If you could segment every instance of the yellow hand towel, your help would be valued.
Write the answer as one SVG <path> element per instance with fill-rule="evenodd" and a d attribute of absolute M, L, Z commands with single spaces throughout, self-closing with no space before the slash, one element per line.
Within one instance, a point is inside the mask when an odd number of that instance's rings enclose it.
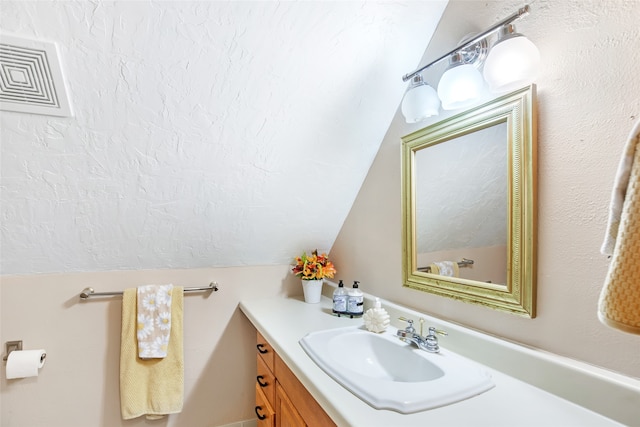
<path fill-rule="evenodd" d="M 137 290 L 134 288 L 125 290 L 123 294 L 121 344 L 120 369 L 120 393 L 122 418 L 126 420 L 136 418 L 145 415 L 149 419 L 157 419 L 169 414 L 181 412 L 183 406 L 184 386 L 183 327 L 183 287 L 174 286 L 172 294 L 171 327 L 167 356 L 161 359 L 142 359 L 138 357 L 137 335 L 136 296 Z"/>
<path fill-rule="evenodd" d="M 612 258 L 598 304 L 598 316 L 601 322 L 609 326 L 629 333 L 640 334 L 640 261 L 640 194 L 640 121 L 635 127 L 626 145 L 621 164 L 628 163 L 628 172 L 622 174 L 625 185 L 621 186 L 619 182 L 620 170 L 617 177 L 612 200 L 612 206 L 617 192 L 621 193 L 617 197 L 623 197 L 623 203 L 620 210 L 619 224 L 616 220 L 612 209 L 611 213 L 614 218 L 610 220 L 603 248 L 603 252 L 607 253 L 607 246 L 613 239 L 614 246 Z M 631 155 L 629 160 L 624 159 Z"/>
<path fill-rule="evenodd" d="M 429 265 L 429 272 L 432 274 L 440 275 L 440 270 L 438 265 L 435 263 L 433 263 Z"/>

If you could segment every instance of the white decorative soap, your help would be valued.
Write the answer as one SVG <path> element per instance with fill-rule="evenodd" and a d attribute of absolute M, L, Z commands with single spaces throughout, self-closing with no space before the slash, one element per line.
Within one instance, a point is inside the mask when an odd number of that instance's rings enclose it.
<path fill-rule="evenodd" d="M 369 331 L 378 333 L 382 332 L 386 330 L 390 323 L 390 317 L 386 310 L 382 307 L 379 298 L 376 298 L 375 306 L 366 311 L 363 317 L 364 322 L 365 326 Z"/>

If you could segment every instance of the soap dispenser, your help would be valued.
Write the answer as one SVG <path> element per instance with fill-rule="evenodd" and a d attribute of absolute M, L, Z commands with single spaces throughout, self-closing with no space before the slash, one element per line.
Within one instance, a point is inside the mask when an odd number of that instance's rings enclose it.
<path fill-rule="evenodd" d="M 363 305 L 364 297 L 363 293 L 359 290 L 358 281 L 354 281 L 352 288 L 348 292 L 347 306 L 347 310 L 348 314 L 352 317 L 359 317 L 363 315 Z"/>
<path fill-rule="evenodd" d="M 338 286 L 333 293 L 333 314 L 339 316 L 343 314 L 346 314 L 347 310 L 347 302 L 348 296 L 342 280 L 339 280 Z"/>
<path fill-rule="evenodd" d="M 386 310 L 382 308 L 381 304 L 380 299 L 376 297 L 374 307 L 367 310 L 364 314 L 363 318 L 365 326 L 369 331 L 377 333 L 384 332 L 390 324 L 390 317 Z"/>

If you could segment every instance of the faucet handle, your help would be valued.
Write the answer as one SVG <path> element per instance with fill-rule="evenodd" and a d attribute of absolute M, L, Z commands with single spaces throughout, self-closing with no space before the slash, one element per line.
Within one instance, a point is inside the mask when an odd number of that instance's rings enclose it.
<path fill-rule="evenodd" d="M 414 320 L 403 317 L 399 317 L 398 319 L 402 321 L 406 321 L 407 323 L 407 325 L 405 329 L 406 332 L 415 333 L 415 329 L 413 326 L 413 325 Z"/>
<path fill-rule="evenodd" d="M 437 335 L 445 336 L 449 334 L 445 331 L 436 329 L 435 327 L 428 327 L 429 334 L 425 338 L 425 346 L 426 350 L 430 352 L 437 353 L 440 351 Z"/>
<path fill-rule="evenodd" d="M 439 330 L 434 327 L 429 327 L 429 335 L 433 335 L 433 336 L 437 335 L 446 336 L 449 334 L 447 332 L 443 330 Z"/>

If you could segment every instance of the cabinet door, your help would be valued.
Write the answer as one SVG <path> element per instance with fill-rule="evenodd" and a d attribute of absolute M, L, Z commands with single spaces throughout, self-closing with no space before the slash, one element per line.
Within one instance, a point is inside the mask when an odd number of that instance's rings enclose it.
<path fill-rule="evenodd" d="M 276 419 L 274 410 L 269 403 L 258 384 L 256 384 L 256 401 L 255 412 L 257 419 L 257 427 L 275 427 L 275 423 Z"/>
<path fill-rule="evenodd" d="M 279 382 L 276 382 L 276 408 L 275 410 L 277 414 L 276 421 L 276 427 L 306 427 L 306 425 L 294 406 L 284 391 Z"/>
<path fill-rule="evenodd" d="M 274 372 L 276 379 L 276 388 L 281 387 L 286 393 L 287 398 L 300 416 L 309 426 L 316 427 L 336 427 L 336 425 L 310 393 L 287 366 L 277 353 L 275 355 L 275 368 Z M 276 399 L 278 394 L 276 389 Z M 299 424 L 290 424 L 294 426 Z"/>

